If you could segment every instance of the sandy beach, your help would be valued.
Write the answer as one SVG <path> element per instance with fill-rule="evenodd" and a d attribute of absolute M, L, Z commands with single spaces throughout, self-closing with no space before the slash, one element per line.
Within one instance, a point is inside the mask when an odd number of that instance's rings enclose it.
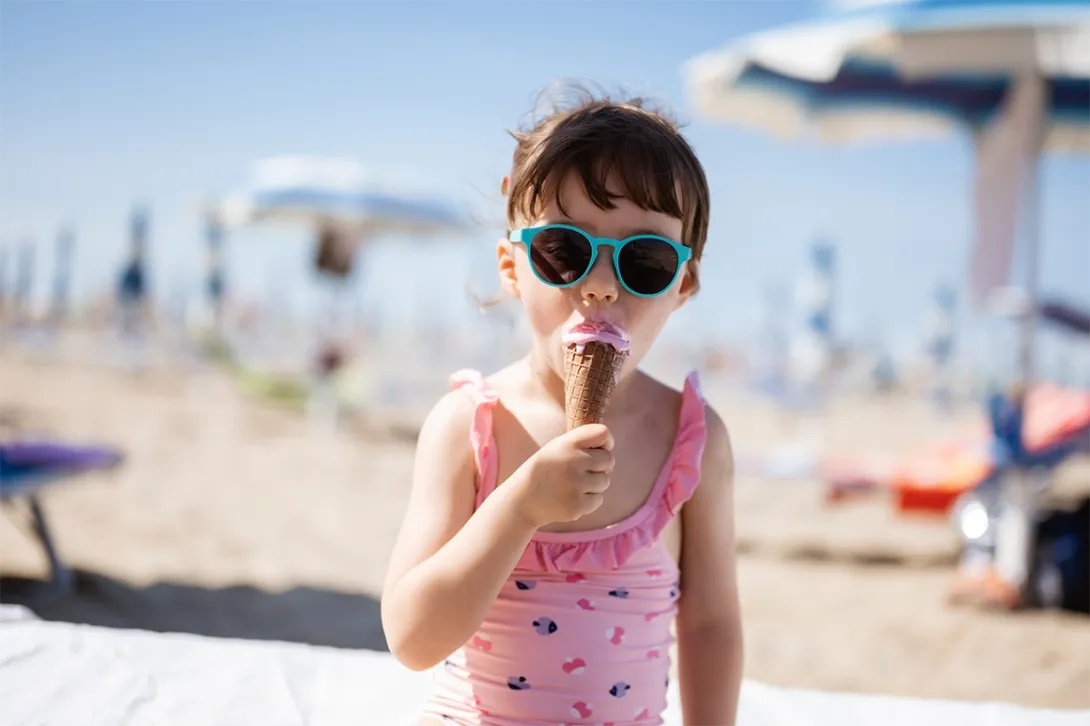
<path fill-rule="evenodd" d="M 87 477 L 52 490 L 43 498 L 59 545 L 81 579 L 74 595 L 29 604 L 41 617 L 84 623 L 384 650 L 378 607 L 382 579 L 408 493 L 414 442 L 405 427 L 349 426 L 336 433 L 315 427 L 297 413 L 248 396 L 213 367 L 191 372 L 153 371 L 135 375 L 115 368 L 54 360 L 6 345 L 0 354 L 0 404 L 5 436 L 16 430 L 115 445 L 126 451 L 127 463 L 114 473 Z M 1090 708 L 1090 619 L 1057 612 L 1004 614 L 949 607 L 944 601 L 958 544 L 948 522 L 898 517 L 883 500 L 836 508 L 826 506 L 815 483 L 773 481 L 740 470 L 737 485 L 737 514 L 748 677 L 783 686 L 973 700 L 997 699 L 1035 706 Z M 815 441 L 833 450 L 885 448 L 893 453 L 966 422 L 960 418 L 936 422 L 924 402 L 848 400 L 836 404 L 826 420 L 784 413 L 711 382 L 706 391 L 731 428 L 737 452 L 766 451 L 789 442 Z M 21 602 L 20 578 L 42 576 L 45 560 L 29 536 L 25 506 L 7 503 L 0 524 L 0 599 Z M 436 370 L 435 387 L 440 391 L 446 370 Z"/>

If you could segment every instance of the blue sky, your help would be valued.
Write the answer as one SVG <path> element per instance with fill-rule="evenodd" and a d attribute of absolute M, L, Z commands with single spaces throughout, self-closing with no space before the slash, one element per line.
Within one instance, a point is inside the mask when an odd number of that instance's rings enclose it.
<path fill-rule="evenodd" d="M 557 76 L 624 85 L 662 99 L 688 120 L 679 66 L 688 58 L 748 32 L 818 15 L 828 8 L 821 2 L 770 2 L 392 2 L 266 3 L 4 2 L 0 10 L 0 246 L 34 238 L 40 248 L 40 295 L 48 291 L 53 236 L 61 223 L 73 221 L 79 238 L 77 289 L 83 295 L 110 285 L 126 246 L 127 215 L 135 201 L 151 204 L 153 273 L 158 292 L 198 286 L 203 267 L 198 207 L 205 198 L 242 186 L 255 159 L 290 153 L 347 156 L 387 173 L 411 176 L 470 200 L 492 193 L 509 162 L 512 143 L 505 133 L 528 111 L 535 93 Z M 937 281 L 962 279 L 971 231 L 969 145 L 965 139 L 843 149 L 779 142 L 758 132 L 692 120 L 686 132 L 707 167 L 714 209 L 701 299 L 680 318 L 678 330 L 734 340 L 751 339 L 759 319 L 761 290 L 771 282 L 790 283 L 804 267 L 806 247 L 820 234 L 838 242 L 841 264 L 839 325 L 848 336 L 880 338 L 901 346 L 921 334 L 931 289 Z M 394 316 L 409 298 L 417 314 L 465 314 L 464 279 L 452 280 L 452 269 L 488 288 L 491 233 L 448 249 L 381 244 L 365 258 L 356 285 L 367 307 Z M 1090 165 L 1084 157 L 1052 158 L 1043 163 L 1043 277 L 1049 288 L 1085 301 L 1090 257 Z M 297 231 L 253 229 L 232 237 L 229 263 L 237 291 L 259 296 L 289 288 L 302 299 L 312 294 L 306 237 Z"/>

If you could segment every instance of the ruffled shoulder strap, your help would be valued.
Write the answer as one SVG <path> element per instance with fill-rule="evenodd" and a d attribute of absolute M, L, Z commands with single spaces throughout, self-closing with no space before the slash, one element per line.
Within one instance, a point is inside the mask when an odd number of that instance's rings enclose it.
<path fill-rule="evenodd" d="M 671 517 L 676 515 L 682 504 L 691 498 L 700 482 L 701 474 L 701 464 L 706 440 L 705 399 L 701 390 L 698 373 L 694 370 L 686 378 L 682 396 L 682 402 L 679 417 L 678 432 L 673 449 L 673 465 L 663 497 Z"/>
<path fill-rule="evenodd" d="M 470 431 L 470 441 L 474 454 L 478 476 L 476 503 L 478 507 L 497 485 L 498 461 L 493 429 L 493 408 L 499 399 L 498 394 L 490 387 L 478 370 L 464 369 L 452 374 L 449 379 L 452 389 L 467 388 L 476 403 L 475 411 Z"/>

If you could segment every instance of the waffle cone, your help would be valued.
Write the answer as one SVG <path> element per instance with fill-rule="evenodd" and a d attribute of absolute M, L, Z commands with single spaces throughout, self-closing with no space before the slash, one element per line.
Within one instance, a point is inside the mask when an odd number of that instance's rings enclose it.
<path fill-rule="evenodd" d="M 566 427 L 569 431 L 586 424 L 602 422 L 627 352 L 620 352 L 608 343 L 591 342 L 584 345 L 583 353 L 578 352 L 575 346 L 569 346 L 566 350 L 565 383 L 565 403 Z"/>

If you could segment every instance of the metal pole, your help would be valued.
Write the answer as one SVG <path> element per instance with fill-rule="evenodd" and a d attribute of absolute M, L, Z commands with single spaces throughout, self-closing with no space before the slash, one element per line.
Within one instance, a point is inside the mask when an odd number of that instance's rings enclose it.
<path fill-rule="evenodd" d="M 1026 288 L 1028 308 L 1024 313 L 1020 333 L 1019 380 L 1026 390 L 1032 385 L 1036 376 L 1035 336 L 1039 293 L 1039 201 L 1040 191 L 1039 158 L 1032 163 L 1027 176 L 1027 185 L 1025 197 L 1026 247 Z"/>
<path fill-rule="evenodd" d="M 52 308 L 55 318 L 61 320 L 68 312 L 69 295 L 70 289 L 71 261 L 74 243 L 74 230 L 70 227 L 66 227 L 59 232 L 56 243 L 53 300 Z"/>
<path fill-rule="evenodd" d="M 1033 571 L 1035 544 L 1034 523 L 1043 487 L 1040 476 L 1017 459 L 1002 479 L 1002 508 L 998 516 L 995 556 L 997 573 L 1008 588 L 1008 605 L 1018 604 L 1027 596 Z M 1022 421 L 1025 421 L 1025 403 L 1038 372 L 1036 368 L 1035 334 L 1039 300 L 1040 209 L 1040 167 L 1047 124 L 1047 86 L 1043 78 L 1039 76 L 1025 80 L 1041 84 L 1041 96 L 1036 137 L 1028 150 L 1032 155 L 1025 170 L 1025 184 L 1020 191 L 1022 203 L 1020 207 L 1026 269 L 1025 278 L 1027 309 L 1023 311 L 1020 329 L 1019 381 L 1024 396 L 1017 404 L 1022 407 Z"/>
<path fill-rule="evenodd" d="M 1020 332 L 1019 381 L 1027 392 L 1037 376 L 1036 363 L 1035 339 L 1039 293 L 1040 219 L 1040 188 L 1041 180 L 1040 169 L 1044 137 L 1047 129 L 1048 87 L 1045 79 L 1039 77 L 1036 81 L 1042 85 L 1040 123 L 1034 145 L 1034 153 L 1026 171 L 1026 183 L 1023 188 L 1022 229 L 1024 235 L 1026 274 L 1025 285 L 1028 307 L 1024 313 Z"/>

